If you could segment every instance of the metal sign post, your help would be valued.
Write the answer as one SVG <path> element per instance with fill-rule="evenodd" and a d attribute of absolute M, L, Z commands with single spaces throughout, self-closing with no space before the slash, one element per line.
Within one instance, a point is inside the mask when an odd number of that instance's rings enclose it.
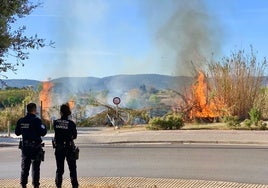
<path fill-rule="evenodd" d="M 119 117 L 118 110 L 118 104 L 120 104 L 121 100 L 119 97 L 114 97 L 113 100 L 113 102 L 116 106 L 116 110 L 115 111 L 116 113 L 115 118 L 115 122 L 114 120 L 115 124 L 115 128 L 118 128 Z"/>

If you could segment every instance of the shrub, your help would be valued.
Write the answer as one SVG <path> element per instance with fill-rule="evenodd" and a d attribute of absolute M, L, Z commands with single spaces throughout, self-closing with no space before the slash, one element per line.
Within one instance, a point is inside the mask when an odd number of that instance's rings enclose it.
<path fill-rule="evenodd" d="M 245 119 L 243 123 L 244 123 L 246 127 L 250 128 L 252 124 L 252 121 L 249 119 Z"/>
<path fill-rule="evenodd" d="M 258 128 L 261 130 L 266 130 L 267 128 L 267 123 L 266 123 L 261 120 L 257 122 Z"/>
<path fill-rule="evenodd" d="M 237 116 L 227 116 L 225 117 L 224 118 L 224 122 L 228 125 L 226 126 L 233 127 L 239 127 L 240 125 L 239 117 Z"/>
<path fill-rule="evenodd" d="M 156 117 L 152 118 L 149 122 L 149 126 L 147 127 L 148 129 L 157 130 L 165 130 L 169 129 L 170 130 L 175 129 L 179 129 L 183 127 L 184 125 L 184 123 L 181 117 L 182 116 L 174 115 L 166 115 L 168 116 L 160 117 Z"/>
<path fill-rule="evenodd" d="M 251 109 L 249 113 L 250 119 L 252 123 L 256 126 L 258 126 L 258 122 L 261 118 L 261 114 L 262 115 L 260 110 L 259 110 L 255 108 L 251 108 Z"/>
<path fill-rule="evenodd" d="M 7 122 L 9 121 L 11 128 L 13 128 L 15 127 L 18 120 L 20 118 L 24 116 L 23 111 L 23 109 L 19 106 L 15 106 L 17 107 L 9 107 L 4 110 L 0 110 L 0 131 L 7 130 Z"/>

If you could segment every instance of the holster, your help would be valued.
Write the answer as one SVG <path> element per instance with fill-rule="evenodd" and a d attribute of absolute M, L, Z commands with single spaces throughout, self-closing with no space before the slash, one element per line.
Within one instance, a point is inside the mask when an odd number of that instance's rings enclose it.
<path fill-rule="evenodd" d="M 52 139 L 52 145 L 55 150 L 56 147 L 56 143 L 55 139 Z"/>
<path fill-rule="evenodd" d="M 42 147 L 46 146 L 44 145 L 46 144 L 42 143 L 39 145 L 40 149 L 38 155 L 38 159 L 42 161 L 44 161 L 45 157 L 45 152 Z"/>
<path fill-rule="evenodd" d="M 23 148 L 23 143 L 21 139 L 20 139 L 18 148 L 21 149 Z"/>
<path fill-rule="evenodd" d="M 71 146 L 74 156 L 74 159 L 77 160 L 79 159 L 79 149 L 72 140 L 70 147 Z"/>
<path fill-rule="evenodd" d="M 75 146 L 74 151 L 73 149 L 74 153 L 74 157 L 77 161 L 79 158 L 79 148 Z"/>
<path fill-rule="evenodd" d="M 44 161 L 45 157 L 45 152 L 41 147 L 39 154 L 39 159 L 42 161 Z"/>

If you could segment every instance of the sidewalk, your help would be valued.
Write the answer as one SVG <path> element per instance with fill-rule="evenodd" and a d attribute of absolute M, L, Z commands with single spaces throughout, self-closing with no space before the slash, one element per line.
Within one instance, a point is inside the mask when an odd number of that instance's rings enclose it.
<path fill-rule="evenodd" d="M 163 130 L 155 131 L 147 130 L 143 127 L 127 128 L 116 129 L 112 128 L 98 127 L 100 128 L 78 128 L 78 137 L 75 142 L 79 145 L 80 144 L 113 144 L 136 143 L 188 143 L 186 144 L 193 143 L 222 144 L 249 144 L 268 145 L 268 131 L 235 130 Z M 0 146 L 17 145 L 20 137 L 17 137 L 13 132 L 8 138 L 6 133 L 0 133 Z M 47 146 L 51 145 L 51 141 L 54 135 L 52 132 L 48 132 L 48 133 L 43 139 L 46 145 Z"/>
<path fill-rule="evenodd" d="M 82 178 L 78 178 L 80 188 L 268 188 L 268 185 L 254 184 L 238 183 L 234 182 L 212 181 L 198 180 L 176 179 L 145 178 L 143 177 L 84 177 Z M 0 186 L 6 188 L 20 188 L 19 179 L 15 179 L 1 180 L 0 178 Z M 41 184 L 40 188 L 50 188 L 55 187 L 54 178 L 41 178 L 40 183 Z M 70 179 L 68 178 L 64 178 L 62 188 L 71 188 Z M 28 182 L 28 188 L 33 188 L 32 184 Z M 28 181 L 31 182 L 31 179 Z"/>
<path fill-rule="evenodd" d="M 114 130 L 113 128 L 101 128 L 83 129 L 78 132 L 79 136 L 76 142 L 83 144 L 85 143 L 96 144 L 137 143 L 155 143 L 159 142 L 176 143 L 200 143 L 223 144 L 251 144 L 268 145 L 268 131 L 261 131 L 239 130 L 165 130 L 155 131 L 147 130 L 141 126 L 136 128 L 118 129 Z"/>

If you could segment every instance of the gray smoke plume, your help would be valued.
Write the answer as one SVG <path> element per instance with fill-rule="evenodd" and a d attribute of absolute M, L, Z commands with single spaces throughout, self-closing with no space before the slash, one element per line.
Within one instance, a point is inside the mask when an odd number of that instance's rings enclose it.
<path fill-rule="evenodd" d="M 222 37 L 222 30 L 220 27 L 219 21 L 212 13 L 208 11 L 203 1 L 199 0 L 180 0 L 173 2 L 176 8 L 177 8 L 173 15 L 169 18 L 167 22 L 162 25 L 157 34 L 157 43 L 161 50 L 162 57 L 166 58 L 169 57 L 167 61 L 175 61 L 172 68 L 175 70 L 174 74 L 179 75 L 187 76 L 191 76 L 195 75 L 195 71 L 203 67 L 208 60 L 212 57 L 212 53 L 216 54 L 220 52 Z"/>
<path fill-rule="evenodd" d="M 55 34 L 57 38 L 58 51 L 61 55 L 55 67 L 55 77 L 79 75 L 93 75 L 98 72 L 106 72 L 103 70 L 114 70 L 120 68 L 125 73 L 131 73 L 136 74 L 138 70 L 147 73 L 151 73 L 157 69 L 163 70 L 163 74 L 170 74 L 182 76 L 193 76 L 194 71 L 202 67 L 206 61 L 210 58 L 212 53 L 216 53 L 220 51 L 222 36 L 222 30 L 220 27 L 220 22 L 206 6 L 207 5 L 201 0 L 130 0 L 122 1 L 126 8 L 136 9 L 138 16 L 143 18 L 145 23 L 141 25 L 147 28 L 134 33 L 131 33 L 139 36 L 140 31 L 142 38 L 135 36 L 139 39 L 146 39 L 150 50 L 144 52 L 145 55 L 135 59 L 133 54 L 121 54 L 121 49 L 132 44 L 127 42 L 124 45 L 119 35 L 114 35 L 119 42 L 115 45 L 121 47 L 116 51 L 106 51 L 106 40 L 96 37 L 96 33 L 86 32 L 105 24 L 111 15 L 109 14 L 114 7 L 112 1 L 92 1 L 86 1 L 83 3 L 75 3 L 70 0 L 66 0 L 65 5 L 59 13 L 64 19 L 59 19 L 55 26 Z M 108 88 L 110 96 L 109 101 L 115 96 L 123 95 L 120 89 L 121 80 L 112 83 Z M 108 63 L 101 69 L 97 68 L 97 63 L 101 62 L 110 62 L 111 59 L 115 59 L 119 62 L 124 62 L 123 66 L 115 65 Z M 69 82 L 69 87 L 77 91 L 87 83 L 79 82 Z M 118 31 L 115 27 L 103 32 L 121 33 L 125 35 L 129 34 L 129 38 L 134 37 L 123 29 Z M 132 28 L 132 22 L 124 22 L 126 28 Z M 65 91 L 59 96 L 65 100 L 69 100 L 69 96 L 64 97 Z M 137 49 L 131 48 L 135 54 Z M 116 23 L 121 20 L 112 20 Z M 139 43 L 143 46 L 143 40 Z M 122 9 L 118 9 L 122 14 Z"/>
<path fill-rule="evenodd" d="M 96 65 L 102 62 L 110 62 L 111 59 L 124 63 L 116 66 L 106 63 L 102 69 L 111 70 L 119 66 L 123 73 L 131 73 L 136 74 L 137 72 L 150 73 L 157 70 L 165 74 L 180 75 L 192 75 L 194 69 L 202 67 L 206 61 L 210 58 L 212 53 L 216 54 L 220 51 L 223 34 L 220 21 L 214 14 L 216 10 L 211 10 L 206 6 L 208 1 L 196 0 L 146 0 L 124 1 L 121 6 L 124 7 L 137 10 L 138 17 L 142 19 L 140 22 L 149 21 L 143 26 L 147 28 L 133 33 L 129 33 L 129 38 L 133 38 L 132 34 L 139 39 L 144 39 L 144 34 L 150 42 L 151 52 L 146 51 L 144 57 L 134 58 L 136 55 L 125 54 L 119 50 L 128 46 L 132 46 L 131 42 L 120 40 L 117 35 L 113 36 L 118 41 L 116 54 L 111 48 L 110 51 L 105 51 L 107 45 L 107 41 L 97 37 L 95 33 L 91 33 L 92 28 L 104 26 L 106 22 L 111 15 L 109 14 L 114 7 L 112 1 L 87 1 L 84 3 L 73 3 L 73 1 L 67 0 L 64 7 L 59 14 L 66 18 L 57 24 L 58 45 L 62 47 L 60 49 L 62 55 L 55 70 L 55 76 L 58 77 L 64 75 L 68 76 L 79 75 L 93 75 L 104 71 Z M 106 33 L 120 33 L 125 36 L 127 30 L 122 29 L 118 31 L 116 27 Z M 130 21 L 124 21 L 128 28 L 133 26 Z M 112 22 L 118 23 L 121 20 L 112 20 Z M 133 54 L 138 50 L 133 47 Z M 153 40 L 156 47 L 151 46 Z M 122 10 L 118 9 L 122 14 Z M 139 37 L 139 31 L 141 36 Z"/>

